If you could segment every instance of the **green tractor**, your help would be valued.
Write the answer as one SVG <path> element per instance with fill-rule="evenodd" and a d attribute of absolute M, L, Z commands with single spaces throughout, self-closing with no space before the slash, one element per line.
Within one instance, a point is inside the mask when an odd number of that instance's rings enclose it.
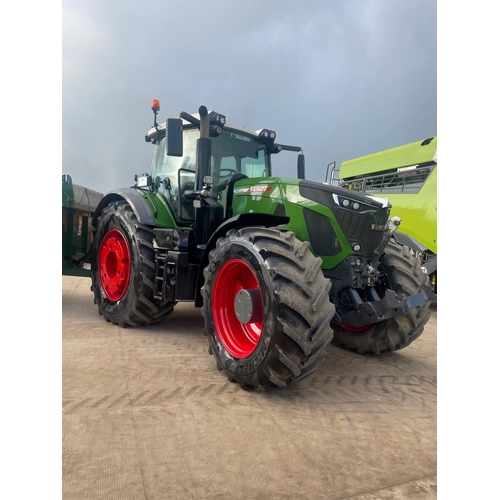
<path fill-rule="evenodd" d="M 165 320 L 179 301 L 191 301 L 202 310 L 210 352 L 215 358 L 218 369 L 243 388 L 267 389 L 290 384 L 311 374 L 324 359 L 330 342 L 361 353 L 381 353 L 405 348 L 421 334 L 430 316 L 429 303 L 436 298 L 415 254 L 392 238 L 400 220 L 389 217 L 390 206 L 386 200 L 305 180 L 305 161 L 301 148 L 276 143 L 276 132 L 265 128 L 256 132 L 226 124 L 226 117 L 201 105 L 198 115 L 183 113 L 158 125 L 159 101 L 153 100 L 154 124 L 144 139 L 154 146 L 151 172 L 135 176 L 135 186 L 110 192 L 103 197 L 93 215 L 94 238 L 88 256 L 94 301 L 105 320 L 122 327 L 147 325 Z M 271 156 L 285 150 L 299 153 L 297 163 L 298 179 L 271 177 Z"/>

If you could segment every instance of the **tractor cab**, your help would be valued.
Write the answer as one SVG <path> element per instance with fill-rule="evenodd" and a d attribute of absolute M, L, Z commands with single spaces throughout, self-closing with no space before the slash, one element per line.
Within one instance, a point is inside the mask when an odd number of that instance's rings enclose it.
<path fill-rule="evenodd" d="M 262 129 L 254 132 L 244 128 L 226 124 L 225 116 L 213 111 L 209 112 L 200 108 L 201 113 L 191 115 L 182 111 L 179 119 L 168 119 L 164 124 L 156 124 L 156 114 L 159 109 L 159 102 L 154 100 L 152 108 L 155 113 L 155 123 L 146 136 L 146 141 L 155 145 L 149 181 L 168 202 L 180 222 L 191 222 L 196 219 L 195 209 L 201 199 L 212 198 L 222 207 L 223 219 L 228 218 L 230 211 L 227 200 L 231 200 L 235 182 L 245 178 L 263 178 L 271 176 L 271 155 L 286 150 L 301 152 L 301 148 L 275 144 L 276 133 L 268 129 Z M 200 138 L 203 145 L 201 157 L 201 164 L 197 166 L 197 150 Z M 207 123 L 207 130 L 203 130 L 203 118 Z"/>

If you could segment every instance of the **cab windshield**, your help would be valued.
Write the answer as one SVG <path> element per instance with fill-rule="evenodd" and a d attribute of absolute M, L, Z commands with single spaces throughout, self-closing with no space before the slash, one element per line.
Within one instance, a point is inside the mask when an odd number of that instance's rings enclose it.
<path fill-rule="evenodd" d="M 212 138 L 212 153 L 210 165 L 210 174 L 214 179 L 212 191 L 217 199 L 221 197 L 230 179 L 234 174 L 241 173 L 250 178 L 261 177 L 266 177 L 270 175 L 270 164 L 266 146 L 253 138 L 241 132 L 229 129 L 224 129 L 220 137 Z M 166 197 L 178 217 L 184 220 L 192 220 L 194 216 L 192 208 L 192 200 L 183 199 L 183 191 L 195 189 L 196 149 L 196 142 L 199 137 L 199 131 L 195 129 L 186 129 L 183 134 L 183 157 L 166 156 L 165 136 L 156 145 L 152 165 L 152 176 L 156 183 L 159 191 Z"/>

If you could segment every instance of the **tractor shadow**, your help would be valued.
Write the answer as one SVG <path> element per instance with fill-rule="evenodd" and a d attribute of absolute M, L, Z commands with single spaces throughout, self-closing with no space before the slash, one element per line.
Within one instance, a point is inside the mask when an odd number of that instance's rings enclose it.
<path fill-rule="evenodd" d="M 185 337 L 203 337 L 204 321 L 201 315 L 201 309 L 197 308 L 191 303 L 179 303 L 174 308 L 173 312 L 166 318 L 160 322 L 146 327 L 142 327 L 143 333 L 159 335 L 181 335 Z"/>

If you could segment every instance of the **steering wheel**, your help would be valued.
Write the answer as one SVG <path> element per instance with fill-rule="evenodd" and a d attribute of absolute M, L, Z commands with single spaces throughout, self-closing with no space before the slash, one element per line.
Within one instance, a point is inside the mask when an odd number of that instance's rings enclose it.
<path fill-rule="evenodd" d="M 222 179 L 227 180 L 233 175 L 237 173 L 237 171 L 233 169 L 226 168 L 224 169 L 216 170 L 211 173 L 212 177 L 214 177 L 214 184 L 220 184 L 223 182 Z M 222 172 L 227 172 L 226 174 L 222 174 Z"/>

